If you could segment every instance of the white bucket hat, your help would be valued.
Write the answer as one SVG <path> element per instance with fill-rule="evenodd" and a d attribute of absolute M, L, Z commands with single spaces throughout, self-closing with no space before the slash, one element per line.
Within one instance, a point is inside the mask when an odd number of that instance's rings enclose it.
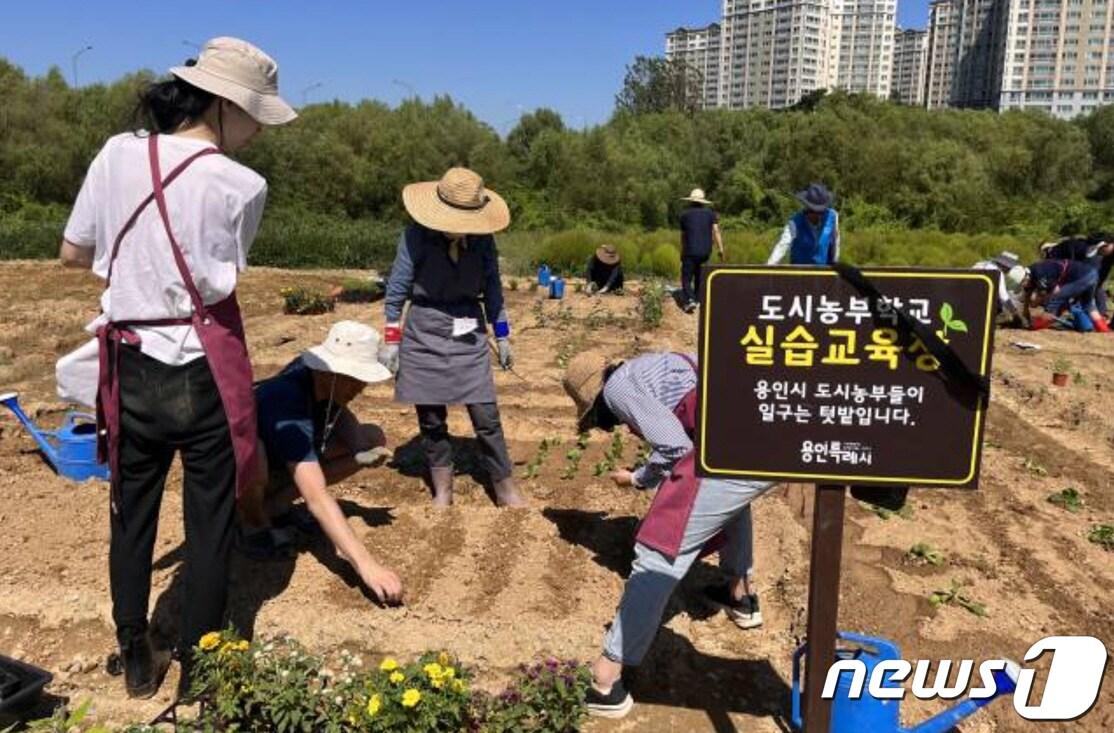
<path fill-rule="evenodd" d="M 390 371 L 378 361 L 381 338 L 379 332 L 372 327 L 353 321 L 341 321 L 333 325 L 324 343 L 306 350 L 300 355 L 304 364 L 314 370 L 345 375 L 366 383 L 374 383 L 387 380 L 392 376 Z"/>
<path fill-rule="evenodd" d="M 273 59 L 256 46 L 240 39 L 229 37 L 217 37 L 206 42 L 195 65 L 172 67 L 170 73 L 194 86 L 235 103 L 261 125 L 269 126 L 285 124 L 295 119 L 298 115 L 278 94 L 278 65 Z"/>
<path fill-rule="evenodd" d="M 706 199 L 704 190 L 700 188 L 694 188 L 688 197 L 682 197 L 681 200 L 709 205 L 713 203 Z"/>

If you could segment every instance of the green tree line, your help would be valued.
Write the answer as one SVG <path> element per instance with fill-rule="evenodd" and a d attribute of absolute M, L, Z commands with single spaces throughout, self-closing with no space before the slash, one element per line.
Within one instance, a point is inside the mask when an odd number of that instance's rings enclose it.
<path fill-rule="evenodd" d="M 674 228 L 683 195 L 698 185 L 714 200 L 728 231 L 764 232 L 777 227 L 796 209 L 792 193 L 813 180 L 825 182 L 836 194 L 845 229 L 902 232 L 922 230 L 969 235 L 1009 235 L 1026 241 L 1114 226 L 1114 108 L 1107 107 L 1075 122 L 1060 121 L 1032 112 L 926 111 L 865 96 L 836 94 L 818 96 L 792 110 L 632 111 L 621 103 L 608 122 L 583 130 L 569 129 L 557 113 L 543 108 L 523 115 L 504 138 L 451 98 L 408 99 L 395 108 L 376 101 L 307 105 L 293 124 L 266 132 L 238 157 L 269 179 L 271 198 L 256 260 L 283 265 L 382 265 L 405 218 L 399 193 L 405 183 L 436 177 L 451 164 L 471 166 L 510 201 L 517 233 L 586 229 L 599 233 L 647 232 Z M 71 88 L 57 69 L 35 78 L 0 58 L 0 256 L 53 256 L 64 220 L 90 160 L 108 135 L 132 129 L 138 90 L 155 77 L 144 70 L 110 83 Z"/>

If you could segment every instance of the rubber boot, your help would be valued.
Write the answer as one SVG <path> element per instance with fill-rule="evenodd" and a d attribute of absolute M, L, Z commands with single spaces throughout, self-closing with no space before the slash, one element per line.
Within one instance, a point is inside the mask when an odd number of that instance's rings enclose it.
<path fill-rule="evenodd" d="M 523 508 L 527 506 L 527 502 L 518 491 L 513 477 L 509 476 L 499 481 L 495 482 L 493 486 L 497 505 L 503 507 L 510 507 Z"/>
<path fill-rule="evenodd" d="M 453 501 L 453 468 L 449 466 L 447 467 L 432 467 L 429 469 L 431 482 L 434 492 L 433 505 L 437 507 L 447 507 L 452 505 Z"/>
<path fill-rule="evenodd" d="M 170 663 L 170 654 L 166 651 L 157 651 L 153 649 L 146 631 L 137 631 L 123 630 L 121 634 L 120 647 L 120 655 L 124 673 L 126 691 L 129 698 L 146 699 L 153 697 L 157 692 Z"/>

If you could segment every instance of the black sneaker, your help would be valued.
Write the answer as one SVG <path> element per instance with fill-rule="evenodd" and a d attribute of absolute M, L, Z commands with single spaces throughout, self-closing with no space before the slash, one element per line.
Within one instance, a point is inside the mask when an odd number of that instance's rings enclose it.
<path fill-rule="evenodd" d="M 704 590 L 704 598 L 712 607 L 724 611 L 727 615 L 740 629 L 752 629 L 761 626 L 763 622 L 758 596 L 754 593 L 736 601 L 732 596 L 727 585 L 710 586 Z"/>
<path fill-rule="evenodd" d="M 587 708 L 590 715 L 604 718 L 617 719 L 625 717 L 633 707 L 633 700 L 619 679 L 613 684 L 609 693 L 605 694 L 600 692 L 593 686 L 589 686 L 586 697 Z"/>

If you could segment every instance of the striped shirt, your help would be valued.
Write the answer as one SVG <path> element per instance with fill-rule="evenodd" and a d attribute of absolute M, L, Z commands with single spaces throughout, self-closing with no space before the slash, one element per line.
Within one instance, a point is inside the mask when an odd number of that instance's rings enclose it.
<path fill-rule="evenodd" d="M 603 390 L 603 397 L 607 406 L 619 421 L 625 424 L 651 444 L 653 451 L 647 462 L 634 473 L 634 480 L 639 487 L 655 488 L 668 476 L 674 464 L 693 449 L 693 444 L 680 421 L 672 412 L 687 394 L 697 386 L 697 375 L 690 363 L 675 353 L 664 352 L 646 354 L 624 362 L 608 378 Z M 689 355 L 695 365 L 696 355 Z"/>

